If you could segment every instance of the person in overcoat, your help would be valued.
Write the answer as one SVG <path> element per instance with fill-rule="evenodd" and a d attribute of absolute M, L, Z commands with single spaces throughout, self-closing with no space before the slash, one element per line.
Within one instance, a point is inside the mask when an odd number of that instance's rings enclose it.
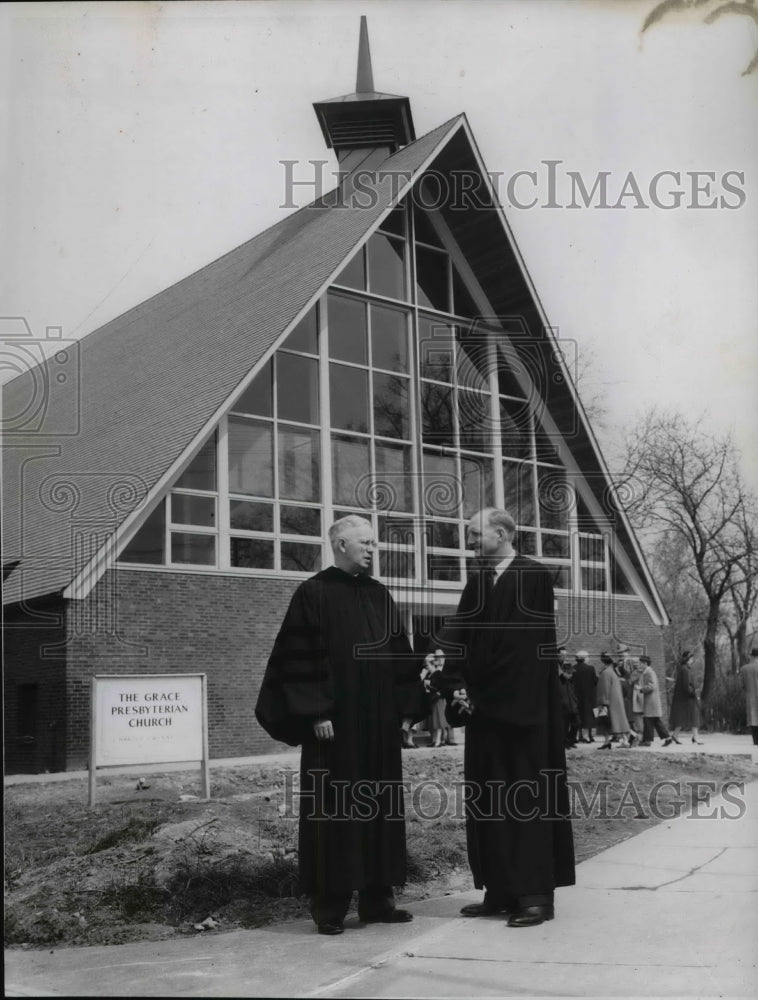
<path fill-rule="evenodd" d="M 618 743 L 623 746 L 631 745 L 636 739 L 635 734 L 631 731 L 624 702 L 621 682 L 611 657 L 604 653 L 600 657 L 603 666 L 597 682 L 596 699 L 601 719 L 605 719 L 604 728 L 607 734 L 605 741 L 599 749 L 610 749 L 613 743 Z"/>
<path fill-rule="evenodd" d="M 664 746 L 670 745 L 674 740 L 662 720 L 662 709 L 659 680 L 657 675 L 651 664 L 651 658 L 643 654 L 639 659 L 643 668 L 639 683 L 639 687 L 643 697 L 643 746 L 652 745 L 655 733 L 664 741 Z"/>
<path fill-rule="evenodd" d="M 588 662 L 589 654 L 586 650 L 580 650 L 575 657 L 574 680 L 580 729 L 580 741 L 586 743 L 594 742 L 593 730 L 596 726 L 594 710 L 596 703 L 596 697 L 597 675 L 593 666 Z"/>
<path fill-rule="evenodd" d="M 692 742 L 701 745 L 703 741 L 699 741 L 700 708 L 691 668 L 694 657 L 690 651 L 684 651 L 681 655 L 677 669 L 669 717 L 669 724 L 673 737 L 677 739 L 681 730 L 692 730 Z"/>

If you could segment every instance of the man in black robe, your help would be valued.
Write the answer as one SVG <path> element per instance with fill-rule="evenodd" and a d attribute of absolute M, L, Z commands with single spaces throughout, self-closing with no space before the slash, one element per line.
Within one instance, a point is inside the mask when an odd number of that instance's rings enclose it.
<path fill-rule="evenodd" d="M 310 895 L 311 912 L 321 934 L 340 934 L 354 889 L 358 889 L 358 917 L 365 922 L 404 922 L 412 919 L 410 912 L 395 907 L 392 887 L 405 882 L 406 863 L 400 731 L 424 717 L 428 708 L 418 668 L 389 591 L 369 575 L 375 545 L 370 522 L 353 514 L 334 523 L 329 532 L 336 565 L 302 583 L 293 596 L 268 663 L 256 708 L 256 719 L 273 738 L 294 745 L 302 744 L 300 795 L 299 857 L 301 888 Z"/>
<path fill-rule="evenodd" d="M 466 820 L 468 856 L 476 887 L 486 889 L 483 902 L 463 907 L 464 916 L 507 914 L 509 926 L 530 926 L 554 918 L 553 888 L 575 883 L 574 856 L 567 784 L 560 687 L 557 673 L 553 586 L 548 571 L 538 563 L 515 553 L 512 543 L 516 525 L 507 511 L 487 508 L 474 515 L 468 526 L 468 543 L 480 559 L 463 592 L 457 612 L 436 644 L 446 653 L 443 671 L 434 675 L 449 704 L 450 722 L 466 725 L 464 768 L 467 797 Z"/>

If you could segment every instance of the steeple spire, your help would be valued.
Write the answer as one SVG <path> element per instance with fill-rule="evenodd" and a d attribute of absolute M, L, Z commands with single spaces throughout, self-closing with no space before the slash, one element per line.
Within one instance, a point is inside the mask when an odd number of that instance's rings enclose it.
<path fill-rule="evenodd" d="M 415 132 L 408 98 L 379 92 L 374 89 L 372 66 L 366 17 L 361 15 L 356 82 L 356 91 L 351 94 L 315 103 L 314 107 L 328 147 L 334 149 L 340 159 L 346 151 L 353 149 L 367 149 L 385 147 L 392 151 L 415 140 Z"/>
<path fill-rule="evenodd" d="M 356 94 L 366 94 L 375 92 L 373 76 L 366 15 L 361 15 L 356 85 Z"/>

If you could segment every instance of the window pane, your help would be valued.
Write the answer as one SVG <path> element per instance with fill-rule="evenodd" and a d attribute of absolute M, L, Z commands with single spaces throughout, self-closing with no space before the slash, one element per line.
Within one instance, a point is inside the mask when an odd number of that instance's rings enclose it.
<path fill-rule="evenodd" d="M 416 248 L 417 286 L 418 304 L 436 310 L 447 312 L 451 312 L 448 278 L 448 257 L 446 253 L 420 247 Z"/>
<path fill-rule="evenodd" d="M 370 468 L 369 463 L 369 442 L 365 440 L 339 438 L 335 436 L 332 441 L 333 494 L 335 503 L 361 507 L 371 506 L 368 501 Z"/>
<path fill-rule="evenodd" d="M 371 306 L 371 329 L 372 363 L 373 367 L 402 372 L 408 372 L 407 325 L 406 314 L 397 310 Z"/>
<path fill-rule="evenodd" d="M 624 572 L 619 565 L 611 547 L 610 555 L 611 579 L 611 585 L 614 593 L 625 595 L 634 595 L 635 591 Z"/>
<path fill-rule="evenodd" d="M 320 487 L 319 468 L 319 432 L 314 430 L 297 430 L 280 427 L 278 433 L 278 442 L 279 496 L 286 499 L 310 501 L 318 500 Z"/>
<path fill-rule="evenodd" d="M 413 579 L 415 573 L 415 562 L 414 555 L 408 552 L 391 550 L 387 551 L 382 550 L 379 554 L 380 576 L 387 578 Z"/>
<path fill-rule="evenodd" d="M 391 238 L 380 233 L 376 233 L 369 239 L 368 246 L 369 276 L 369 287 L 371 292 L 392 298 L 405 299 L 404 251 L 405 245 L 403 241 Z"/>
<path fill-rule="evenodd" d="M 429 544 L 434 547 L 458 549 L 460 546 L 460 532 L 458 523 L 449 523 L 438 521 L 427 522 Z"/>
<path fill-rule="evenodd" d="M 280 509 L 280 529 L 282 533 L 314 536 L 321 537 L 321 514 L 320 510 L 313 508 L 298 507 L 286 505 L 282 505 Z"/>
<path fill-rule="evenodd" d="M 366 278 L 364 258 L 364 251 L 362 247 L 342 270 L 334 280 L 336 284 L 360 290 L 365 290 L 366 286 Z"/>
<path fill-rule="evenodd" d="M 317 312 L 315 305 L 305 315 L 290 334 L 282 347 L 288 350 L 300 351 L 312 354 L 318 353 L 318 335 Z"/>
<path fill-rule="evenodd" d="M 534 467 L 529 464 L 520 464 L 508 462 L 503 462 L 504 506 L 510 512 L 517 524 L 526 525 L 533 525 L 535 521 L 533 489 L 533 479 Z"/>
<path fill-rule="evenodd" d="M 461 561 L 458 557 L 445 555 L 441 555 L 434 553 L 429 553 L 427 557 L 427 574 L 429 580 L 454 581 L 460 581 L 462 576 L 461 569 Z"/>
<path fill-rule="evenodd" d="M 230 538 L 230 557 L 231 565 L 235 567 L 274 569 L 274 542 L 265 540 L 245 538 L 234 538 Z"/>
<path fill-rule="evenodd" d="M 424 442 L 441 446 L 454 446 L 453 405 L 453 391 L 450 387 L 422 381 L 420 384 L 422 420 L 422 433 Z"/>
<path fill-rule="evenodd" d="M 569 512 L 573 505 L 573 493 L 567 485 L 565 475 L 562 470 L 538 469 L 538 493 L 541 527 L 560 530 L 568 530 L 568 524 Z"/>
<path fill-rule="evenodd" d="M 228 439 L 229 465 L 229 488 L 231 492 L 273 497 L 273 429 L 271 424 L 230 417 Z"/>
<path fill-rule="evenodd" d="M 405 236 L 405 211 L 404 206 L 400 205 L 391 211 L 385 220 L 381 224 L 381 229 L 399 236 Z"/>
<path fill-rule="evenodd" d="M 232 529 L 273 532 L 273 505 L 231 499 L 230 504 L 230 525 Z"/>
<path fill-rule="evenodd" d="M 277 402 L 277 411 L 279 419 L 315 424 L 319 422 L 318 409 L 318 362 L 314 359 L 296 356 L 278 352 L 276 356 Z"/>
<path fill-rule="evenodd" d="M 486 333 L 482 330 L 472 332 L 462 329 L 459 325 L 456 329 L 457 338 L 456 351 L 456 369 L 458 385 L 469 389 L 476 389 L 489 392 L 490 350 Z"/>
<path fill-rule="evenodd" d="M 474 459 L 466 457 L 461 459 L 461 467 L 463 483 L 463 516 L 468 518 L 482 508 L 492 506 L 494 501 L 493 462 L 488 459 Z"/>
<path fill-rule="evenodd" d="M 216 490 L 216 437 L 215 432 L 203 446 L 200 451 L 180 477 L 175 485 L 180 488 L 214 491 Z"/>
<path fill-rule="evenodd" d="M 457 465 L 454 456 L 441 455 L 425 451 L 423 458 L 424 477 L 423 485 L 424 508 L 427 514 L 452 517 L 459 516 L 462 497 L 461 486 L 457 472 Z"/>
<path fill-rule="evenodd" d="M 497 348 L 497 360 L 499 387 L 499 392 L 504 395 L 513 396 L 520 399 L 525 399 L 527 395 L 513 372 L 524 372 L 524 367 L 514 349 L 511 345 L 499 344 Z"/>
<path fill-rule="evenodd" d="M 329 295 L 328 304 L 329 353 L 331 358 L 362 364 L 367 364 L 367 325 L 365 304 L 341 296 Z"/>
<path fill-rule="evenodd" d="M 583 567 L 581 569 L 581 584 L 582 590 L 586 590 L 606 592 L 606 574 L 604 568 L 596 567 Z"/>
<path fill-rule="evenodd" d="M 215 526 L 215 498 L 194 496 L 176 493 L 171 494 L 171 519 L 173 523 L 203 526 Z"/>
<path fill-rule="evenodd" d="M 373 386 L 374 430 L 377 435 L 408 440 L 410 437 L 410 419 L 409 380 L 400 376 L 381 373 L 373 373 Z"/>
<path fill-rule="evenodd" d="M 579 541 L 580 551 L 580 559 L 584 561 L 604 562 L 605 556 L 605 551 L 604 538 L 601 536 L 593 538 L 580 537 Z"/>
<path fill-rule="evenodd" d="M 467 289 L 462 279 L 455 268 L 453 268 L 453 276 L 454 312 L 458 315 L 466 317 L 474 317 L 479 315 L 479 311 Z"/>
<path fill-rule="evenodd" d="M 321 567 L 321 546 L 297 542 L 281 542 L 281 570 L 310 572 L 315 574 Z"/>
<path fill-rule="evenodd" d="M 420 372 L 423 377 L 442 382 L 451 383 L 453 379 L 454 360 L 455 356 L 453 331 L 450 326 L 421 316 L 419 322 L 419 342 Z"/>
<path fill-rule="evenodd" d="M 165 501 L 162 500 L 151 514 L 119 557 L 120 561 L 127 562 L 150 564 L 163 564 L 165 547 Z"/>
<path fill-rule="evenodd" d="M 171 532 L 171 557 L 173 563 L 201 565 L 215 565 L 215 535 L 202 535 L 179 532 Z"/>
<path fill-rule="evenodd" d="M 436 246 L 442 246 L 442 243 L 426 213 L 419 208 L 414 208 L 414 213 L 415 235 L 416 240 Z"/>
<path fill-rule="evenodd" d="M 336 428 L 366 433 L 369 429 L 368 408 L 369 404 L 368 383 L 368 374 L 365 370 L 331 363 L 330 368 L 330 393 L 331 425 Z"/>
<path fill-rule="evenodd" d="M 487 394 L 459 390 L 457 394 L 460 443 L 460 448 L 478 451 L 491 451 L 493 446 L 493 422 L 491 416 L 491 397 Z"/>
<path fill-rule="evenodd" d="M 234 406 L 232 410 L 260 416 L 273 416 L 272 364 L 269 360 Z"/>
<path fill-rule="evenodd" d="M 522 403 L 500 399 L 500 410 L 502 450 L 504 456 L 515 458 L 531 458 L 531 421 L 527 402 Z"/>
<path fill-rule="evenodd" d="M 552 577 L 554 587 L 560 589 L 571 590 L 571 576 L 570 567 L 566 566 L 546 566 Z"/>
<path fill-rule="evenodd" d="M 395 518 L 380 515 L 378 519 L 378 540 L 383 543 L 388 543 L 394 546 L 415 546 L 415 528 L 413 520 L 409 518 Z"/>
<path fill-rule="evenodd" d="M 405 511 L 414 510 L 411 467 L 411 452 L 409 446 L 380 444 L 375 443 L 375 474 L 373 482 L 373 497 L 376 509 L 395 509 Z"/>
<path fill-rule="evenodd" d="M 536 533 L 527 531 L 517 531 L 516 538 L 514 544 L 517 551 L 525 555 L 536 555 Z"/>
<path fill-rule="evenodd" d="M 536 452 L 537 460 L 540 461 L 560 464 L 560 458 L 557 444 L 558 438 L 548 433 L 540 423 L 536 420 L 535 434 Z"/>
<path fill-rule="evenodd" d="M 570 559 L 570 540 L 568 535 L 559 535 L 544 533 L 542 535 L 542 550 L 543 556 Z"/>

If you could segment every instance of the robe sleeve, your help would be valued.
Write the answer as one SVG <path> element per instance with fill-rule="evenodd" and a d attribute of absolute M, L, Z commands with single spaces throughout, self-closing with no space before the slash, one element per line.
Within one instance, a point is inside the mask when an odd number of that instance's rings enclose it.
<path fill-rule="evenodd" d="M 267 665 L 255 710 L 256 717 L 261 726 L 275 739 L 293 746 L 297 745 L 310 735 L 313 721 L 330 717 L 335 705 L 332 689 L 332 678 L 321 621 L 321 593 L 318 584 L 308 581 L 299 587 L 292 598 Z"/>

